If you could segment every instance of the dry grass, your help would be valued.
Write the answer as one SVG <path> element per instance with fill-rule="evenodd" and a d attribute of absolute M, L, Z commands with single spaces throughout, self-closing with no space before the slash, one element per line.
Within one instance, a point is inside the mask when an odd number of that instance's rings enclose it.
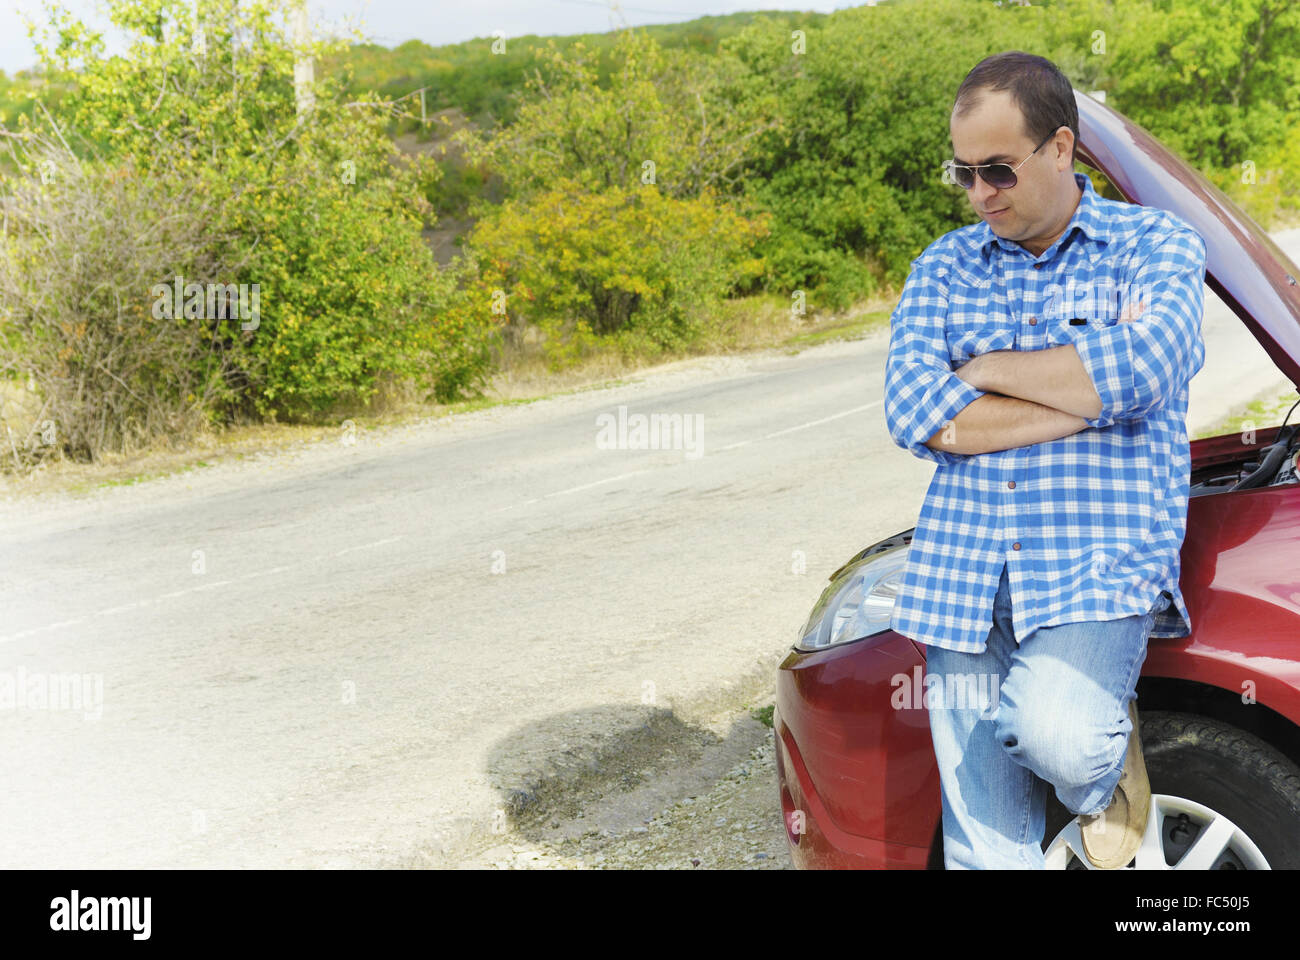
<path fill-rule="evenodd" d="M 896 292 L 855 306 L 849 312 L 794 316 L 786 299 L 770 296 L 755 296 L 724 302 L 718 314 L 707 324 L 698 341 L 689 349 L 669 353 L 629 355 L 613 350 L 599 350 L 561 369 L 551 369 L 538 343 L 530 341 L 523 349 L 508 354 L 487 391 L 492 398 L 508 401 L 586 388 L 625 377 L 671 366 L 698 357 L 727 355 L 782 348 L 792 352 L 835 339 L 855 339 L 888 322 L 888 316 L 897 300 Z"/>
<path fill-rule="evenodd" d="M 0 492 L 7 496 L 59 492 L 75 495 L 202 468 L 224 461 L 246 459 L 302 449 L 337 438 L 344 421 L 351 420 L 358 430 L 373 430 L 500 405 L 532 402 L 551 396 L 607 386 L 633 376 L 671 369 L 699 357 L 736 354 L 781 347 L 791 353 L 828 340 L 856 338 L 887 323 L 894 301 L 881 298 L 841 314 L 793 317 L 785 301 L 771 297 L 754 297 L 727 302 L 695 348 L 672 355 L 630 356 L 611 350 L 597 352 L 562 370 L 551 370 L 535 342 L 509 358 L 490 381 L 481 398 L 450 404 L 425 403 L 408 385 L 387 385 L 370 403 L 337 408 L 325 422 L 314 424 L 245 424 L 202 433 L 180 446 L 163 437 L 132 455 L 106 453 L 94 464 L 51 457 L 30 474 L 0 473 Z"/>

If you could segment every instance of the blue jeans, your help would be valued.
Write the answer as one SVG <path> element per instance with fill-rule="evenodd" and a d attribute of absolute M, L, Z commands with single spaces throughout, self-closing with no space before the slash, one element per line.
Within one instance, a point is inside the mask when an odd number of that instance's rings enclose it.
<path fill-rule="evenodd" d="M 1126 711 L 1135 691 L 1156 611 L 1115 620 L 1071 623 L 1039 628 L 1018 646 L 1013 635 L 1008 573 L 1004 564 L 984 653 L 955 652 L 927 645 L 927 675 L 942 677 L 943 688 L 926 681 L 926 702 L 941 784 L 944 863 L 947 869 L 1045 869 L 1042 847 L 1048 783 L 1052 784 L 1061 803 L 1074 814 L 1095 814 L 1105 809 L 1121 776 L 1132 724 Z"/>

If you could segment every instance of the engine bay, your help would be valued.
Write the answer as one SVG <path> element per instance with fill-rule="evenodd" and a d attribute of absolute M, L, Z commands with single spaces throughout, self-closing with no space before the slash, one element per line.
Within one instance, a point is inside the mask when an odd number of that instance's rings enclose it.
<path fill-rule="evenodd" d="M 1218 463 L 1192 472 L 1189 497 L 1215 493 L 1234 492 L 1240 490 L 1300 483 L 1300 423 L 1283 426 L 1269 445 L 1251 451 L 1248 458 L 1234 463 Z"/>

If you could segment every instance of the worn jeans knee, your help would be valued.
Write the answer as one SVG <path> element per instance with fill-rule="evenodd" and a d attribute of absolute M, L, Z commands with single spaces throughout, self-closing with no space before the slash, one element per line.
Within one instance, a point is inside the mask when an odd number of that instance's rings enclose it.
<path fill-rule="evenodd" d="M 1018 695 L 1014 670 L 1002 688 L 1002 696 L 992 717 L 995 736 L 1003 751 L 1015 761 L 1064 791 L 1083 790 L 1105 779 L 1122 761 L 1127 743 L 1123 730 L 1100 734 L 1088 731 L 1083 724 L 1064 723 L 1051 698 Z"/>

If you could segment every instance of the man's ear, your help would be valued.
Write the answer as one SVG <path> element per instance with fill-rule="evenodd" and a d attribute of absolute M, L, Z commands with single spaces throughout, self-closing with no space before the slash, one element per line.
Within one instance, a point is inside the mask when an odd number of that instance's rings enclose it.
<path fill-rule="evenodd" d="M 1058 171 L 1070 170 L 1073 165 L 1072 156 L 1074 148 L 1074 135 L 1068 126 L 1062 126 L 1057 132 L 1053 142 L 1057 152 L 1055 160 Z"/>

